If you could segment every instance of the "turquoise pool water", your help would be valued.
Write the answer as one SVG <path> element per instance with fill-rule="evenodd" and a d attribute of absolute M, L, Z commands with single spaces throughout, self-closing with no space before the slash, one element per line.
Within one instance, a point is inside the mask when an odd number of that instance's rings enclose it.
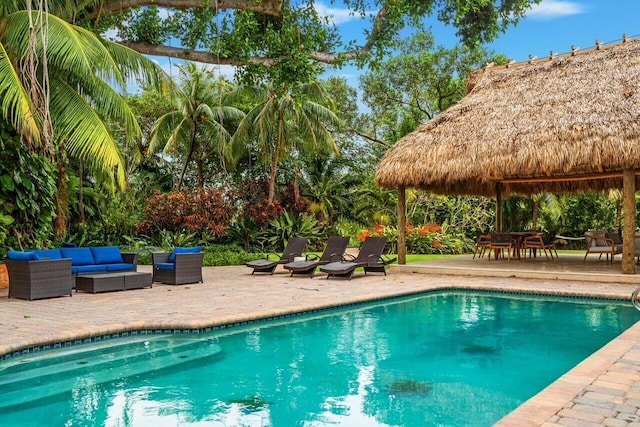
<path fill-rule="evenodd" d="M 640 315 L 629 303 L 463 292 L 439 293 L 262 323 L 200 335 L 148 335 L 112 340 L 48 352 L 40 352 L 0 363 L 0 425 L 7 426 L 379 426 L 490 426 L 638 320 Z"/>

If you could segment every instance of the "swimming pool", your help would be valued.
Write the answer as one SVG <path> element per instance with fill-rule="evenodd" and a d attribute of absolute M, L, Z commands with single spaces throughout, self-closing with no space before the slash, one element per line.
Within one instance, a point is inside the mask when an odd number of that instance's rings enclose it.
<path fill-rule="evenodd" d="M 638 320 L 639 314 L 630 304 L 602 301 L 466 292 L 443 292 L 249 325 L 202 335 L 148 335 L 108 341 L 10 359 L 0 364 L 0 425 L 209 426 L 415 426 L 420 425 L 477 426 L 491 425 Z"/>

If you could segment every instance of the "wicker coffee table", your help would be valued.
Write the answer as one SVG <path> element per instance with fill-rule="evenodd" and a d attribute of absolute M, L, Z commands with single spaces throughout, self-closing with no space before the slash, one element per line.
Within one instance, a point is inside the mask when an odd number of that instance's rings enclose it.
<path fill-rule="evenodd" d="M 133 289 L 138 289 L 152 286 L 152 277 L 151 273 L 137 272 L 112 272 L 114 273 L 83 274 L 76 276 L 76 292 L 81 291 L 96 293 L 102 292 L 119 291 Z"/>

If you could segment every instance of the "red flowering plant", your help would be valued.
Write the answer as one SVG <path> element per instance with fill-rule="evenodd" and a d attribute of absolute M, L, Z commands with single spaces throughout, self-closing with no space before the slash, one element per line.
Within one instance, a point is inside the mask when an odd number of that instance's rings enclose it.
<path fill-rule="evenodd" d="M 163 230 L 174 232 L 186 231 L 198 234 L 207 232 L 216 237 L 224 236 L 234 211 L 231 197 L 225 188 L 208 187 L 204 189 L 194 191 L 186 190 L 178 192 L 174 191 L 165 194 L 157 191 L 147 200 L 145 208 L 143 209 L 146 219 L 137 225 L 138 232 L 148 236 L 153 236 Z"/>
<path fill-rule="evenodd" d="M 469 250 L 473 247 L 473 242 L 462 233 L 456 233 L 453 229 L 445 230 L 443 226 L 433 223 L 417 226 L 407 222 L 405 226 L 407 252 L 417 254 L 432 254 L 436 253 L 447 254 L 452 254 L 463 253 Z M 390 248 L 397 251 L 397 243 L 398 233 L 397 228 L 389 226 L 382 226 L 374 229 L 386 237 Z"/>
<path fill-rule="evenodd" d="M 372 233 L 368 230 L 362 230 L 359 234 L 358 232 L 357 238 L 360 242 L 364 242 L 365 239 L 372 236 Z"/>

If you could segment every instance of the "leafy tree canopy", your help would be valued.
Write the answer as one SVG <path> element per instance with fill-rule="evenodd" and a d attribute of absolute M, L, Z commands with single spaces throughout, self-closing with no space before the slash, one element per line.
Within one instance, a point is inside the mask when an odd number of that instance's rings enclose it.
<path fill-rule="evenodd" d="M 361 17 L 363 30 L 359 40 L 345 40 L 329 17 L 320 16 L 312 0 L 49 0 L 49 10 L 62 18 L 85 26 L 97 32 L 116 31 L 120 43 L 141 53 L 209 63 L 241 66 L 246 79 L 255 81 L 265 79 L 275 82 L 305 82 L 316 76 L 321 70 L 322 64 L 338 65 L 354 60 L 361 65 L 369 61 L 382 59 L 395 44 L 401 31 L 407 27 L 422 28 L 426 19 L 435 19 L 456 28 L 458 37 L 468 48 L 492 40 L 501 32 L 524 16 L 529 7 L 541 0 L 331 0 L 333 6 L 347 9 L 354 16 Z M 23 7 L 27 0 L 4 0 L 2 13 L 8 13 L 14 8 Z"/>

